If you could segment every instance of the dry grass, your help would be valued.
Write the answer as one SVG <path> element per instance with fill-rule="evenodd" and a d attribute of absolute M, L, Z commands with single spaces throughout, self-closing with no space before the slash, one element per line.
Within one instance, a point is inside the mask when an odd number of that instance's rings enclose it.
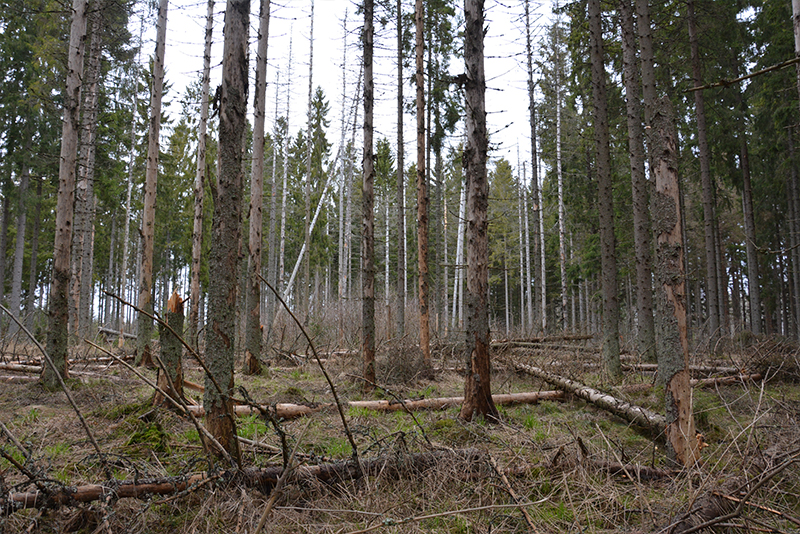
<path fill-rule="evenodd" d="M 666 466 L 661 447 L 633 426 L 577 399 L 500 408 L 503 424 L 463 423 L 457 419 L 458 409 L 416 413 L 419 426 L 404 412 L 381 414 L 351 408 L 347 414 L 362 457 L 430 450 L 423 433 L 436 448 L 481 448 L 497 460 L 520 499 L 536 505 L 526 507 L 538 532 L 650 532 L 666 526 L 720 487 L 731 493 L 786 460 L 786 453 L 800 448 L 800 387 L 791 377 L 797 367 L 797 348 L 770 340 L 727 349 L 723 362 L 768 371 L 766 384 L 742 384 L 694 392 L 697 424 L 708 440 L 703 466 L 667 479 L 634 480 L 599 469 L 597 461 Z M 352 532 L 383 524 L 378 532 L 529 532 L 526 520 L 514 504 L 504 482 L 488 467 L 472 475 L 459 463 L 400 479 L 384 475 L 347 483 L 290 482 L 267 523 L 269 532 Z M 148 405 L 152 392 L 129 372 L 115 365 L 103 371 L 107 378 L 71 382 L 72 392 L 104 451 L 110 454 L 116 478 L 127 479 L 187 474 L 207 468 L 192 424 L 168 411 L 152 411 Z M 222 484 L 176 498 L 154 497 L 146 501 L 127 499 L 104 506 L 99 503 L 48 511 L 25 510 L 0 519 L 0 532 L 93 532 L 106 520 L 108 532 L 144 533 L 149 532 L 252 532 L 269 497 L 254 489 Z M 54 484 L 78 485 L 103 481 L 104 474 L 63 394 L 44 391 L 37 384 L 4 384 L 0 390 L 0 418 L 33 455 L 27 467 Z M 414 373 L 419 354 L 406 342 L 381 343 L 379 380 L 392 393 L 402 398 L 461 396 L 460 353 L 451 346 L 440 346 L 435 355 L 436 379 L 421 379 Z M 800 515 L 800 468 L 794 464 L 764 485 L 730 524 L 787 533 L 800 527 L 785 515 Z M 264 402 L 330 402 L 330 389 L 314 363 L 281 364 L 258 377 L 236 376 L 252 397 Z M 336 413 L 315 414 L 298 447 L 304 462 L 347 460 L 351 452 Z M 588 352 L 508 350 L 506 354 L 610 391 L 595 366 L 597 358 Z M 333 354 L 325 363 L 342 399 L 363 399 L 357 354 Z M 496 367 L 493 382 L 494 393 L 551 389 L 539 381 Z M 279 447 L 275 432 L 255 417 L 240 419 L 240 435 Z M 1 489 L 19 491 L 31 485 L 5 460 L 0 459 Z M 257 466 L 280 465 L 280 457 L 245 445 L 244 463 Z M 628 394 L 631 400 L 661 411 L 658 389 Z M 293 446 L 308 421 L 282 422 Z M 625 383 L 649 382 L 652 375 L 630 372 Z M 187 360 L 186 379 L 203 382 L 199 371 Z M 392 526 L 390 521 L 419 516 L 435 516 Z M 322 343 L 323 352 L 337 346 L 333 335 Z M 299 342 L 292 341 L 287 353 L 305 351 Z M 11 454 L 15 447 L 3 439 L 2 449 Z M 696 357 L 692 363 L 723 363 Z M 385 391 L 377 390 L 373 398 L 390 397 Z M 287 327 L 283 339 L 294 340 Z"/>

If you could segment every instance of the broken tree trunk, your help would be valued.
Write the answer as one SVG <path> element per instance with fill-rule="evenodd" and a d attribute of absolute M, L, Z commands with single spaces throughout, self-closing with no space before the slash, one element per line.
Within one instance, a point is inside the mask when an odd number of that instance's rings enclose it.
<path fill-rule="evenodd" d="M 170 328 L 159 322 L 159 337 L 161 341 L 160 357 L 163 368 L 159 369 L 157 384 L 160 389 L 176 399 L 184 397 L 183 390 L 182 354 L 183 346 L 179 336 L 183 337 L 184 310 L 183 301 L 175 290 L 167 303 L 166 322 Z M 157 390 L 153 401 L 155 406 L 162 406 L 166 401 L 164 396 Z"/>
<path fill-rule="evenodd" d="M 651 411 L 647 409 L 616 398 L 611 395 L 589 387 L 570 379 L 553 374 L 539 368 L 520 363 L 507 362 L 518 370 L 539 378 L 620 417 L 628 421 L 649 429 L 657 434 L 662 434 L 666 424 L 666 418 L 662 415 Z"/>
<path fill-rule="evenodd" d="M 433 410 L 459 406 L 463 403 L 464 397 L 449 397 L 415 400 L 405 400 L 401 402 L 384 400 L 370 401 L 354 401 L 343 403 L 343 407 L 365 408 L 376 411 L 398 411 L 406 409 L 410 411 L 428 409 Z M 557 400 L 563 397 L 563 391 L 542 391 L 536 392 L 493 395 L 494 403 L 502 405 L 521 403 L 535 403 L 541 400 Z M 274 405 L 276 416 L 285 419 L 296 418 L 335 408 L 335 403 L 326 403 L 311 405 L 280 403 Z M 234 406 L 235 415 L 244 416 L 259 412 L 256 408 L 245 405 Z M 203 406 L 188 407 L 196 417 L 204 415 Z M 263 406 L 265 410 L 270 406 Z"/>
<path fill-rule="evenodd" d="M 49 494 L 37 491 L 0 495 L 0 514 L 7 515 L 26 508 L 47 508 L 96 501 L 112 496 L 115 500 L 121 498 L 132 498 L 145 499 L 152 495 L 168 495 L 193 490 L 215 479 L 226 481 L 236 480 L 248 487 L 254 487 L 267 494 L 274 488 L 283 471 L 282 467 L 249 468 L 242 471 L 228 470 L 212 476 L 205 472 L 188 476 L 135 481 L 115 481 L 111 484 L 96 484 L 74 487 L 60 486 Z M 438 451 L 400 455 L 390 455 L 373 459 L 361 460 L 361 469 L 369 476 L 387 476 L 397 478 L 416 474 L 446 462 L 463 464 L 464 472 L 478 472 L 484 464 L 486 454 L 476 449 L 464 449 L 452 451 Z M 360 472 L 357 465 L 351 462 L 342 462 L 298 467 L 294 473 L 295 480 L 306 480 L 315 479 L 321 482 L 340 482 L 357 478 Z"/>

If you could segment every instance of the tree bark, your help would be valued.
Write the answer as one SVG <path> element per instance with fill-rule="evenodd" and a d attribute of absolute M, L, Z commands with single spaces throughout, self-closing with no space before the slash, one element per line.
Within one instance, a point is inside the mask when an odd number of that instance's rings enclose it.
<path fill-rule="evenodd" d="M 270 16 L 270 0 L 261 0 L 259 23 L 254 102 L 253 159 L 250 187 L 249 222 L 249 254 L 246 301 L 245 352 L 244 373 L 252 375 L 261 373 L 262 340 L 261 311 L 261 269 L 263 212 L 264 138 L 267 58 Z"/>
<path fill-rule="evenodd" d="M 144 193 L 144 204 L 142 214 L 142 251 L 138 307 L 145 312 L 138 315 L 137 348 L 137 365 L 145 365 L 149 367 L 153 366 L 151 350 L 153 322 L 146 314 L 153 314 L 153 267 L 155 210 L 159 154 L 159 142 L 164 73 L 164 61 L 168 0 L 160 0 L 158 10 L 155 59 L 149 123 L 147 164 Z"/>
<path fill-rule="evenodd" d="M 15 246 L 14 262 L 12 272 L 12 285 L 9 300 L 9 309 L 14 317 L 21 319 L 20 315 L 22 311 L 21 302 L 21 294 L 25 240 L 27 206 L 27 197 L 30 178 L 30 173 L 27 164 L 24 164 L 21 174 L 20 183 L 18 191 L 18 207 L 16 227 L 17 231 Z M 11 321 L 9 325 L 9 333 L 13 334 L 19 331 L 19 327 L 15 321 Z"/>
<path fill-rule="evenodd" d="M 591 36 L 592 89 L 594 104 L 594 129 L 596 168 L 599 191 L 598 195 L 601 250 L 601 274 L 603 301 L 603 359 L 608 373 L 614 379 L 618 379 L 621 375 L 619 339 L 619 310 L 615 244 L 612 180 L 609 146 L 609 131 L 603 46 L 600 0 L 588 0 L 590 34 Z"/>
<path fill-rule="evenodd" d="M 706 288 L 710 339 L 716 339 L 720 326 L 719 295 L 717 280 L 716 246 L 714 236 L 714 186 L 711 175 L 710 166 L 710 151 L 707 139 L 707 131 L 704 100 L 704 94 L 703 90 L 696 90 L 694 94 L 701 182 L 706 256 Z M 691 53 L 693 80 L 696 87 L 702 85 L 702 70 L 694 5 L 694 0 L 689 0 L 687 4 L 688 12 L 688 24 Z"/>
<path fill-rule="evenodd" d="M 534 281 L 531 281 L 531 269 L 530 240 L 526 238 L 526 245 L 528 260 L 528 290 L 533 286 L 533 297 L 532 302 L 529 294 L 528 302 L 529 314 L 529 329 L 533 331 L 535 318 L 533 301 L 537 303 L 541 300 L 542 290 L 542 280 L 540 276 L 542 259 L 538 253 L 541 236 L 537 222 L 539 214 L 540 206 L 538 199 L 539 195 L 538 172 L 538 155 L 536 125 L 536 113 L 535 90 L 533 79 L 533 56 L 531 38 L 530 7 L 530 0 L 525 0 L 524 7 L 526 34 L 526 45 L 527 67 L 528 74 L 527 85 L 529 101 L 529 115 L 531 142 L 531 181 L 532 215 L 534 220 L 533 229 L 533 265 Z M 528 220 L 526 215 L 525 226 L 528 235 Z"/>
<path fill-rule="evenodd" d="M 639 353 L 645 361 L 652 362 L 656 361 L 651 262 L 650 243 L 651 226 L 649 212 L 647 184 L 645 174 L 644 130 L 642 126 L 642 112 L 640 100 L 640 80 L 636 54 L 636 37 L 634 31 L 634 15 L 630 0 L 620 0 L 620 12 L 624 66 L 624 80 L 626 91 L 627 121 L 633 203 L 634 240 L 636 264 L 637 308 L 638 324 L 637 339 Z"/>
<path fill-rule="evenodd" d="M 209 258 L 210 275 L 215 282 L 209 286 L 209 306 L 206 333 L 206 362 L 212 377 L 207 376 L 203 404 L 206 409 L 206 427 L 239 465 L 241 460 L 232 408 L 235 327 L 239 265 L 239 246 L 241 234 L 243 182 L 242 145 L 245 131 L 248 84 L 248 67 L 247 56 L 250 0 L 229 0 L 226 7 L 225 20 L 219 132 L 220 162 L 220 174 L 217 182 L 212 227 L 212 240 Z M 218 384 L 222 391 L 216 389 Z"/>
<path fill-rule="evenodd" d="M 209 113 L 211 48 L 213 40 L 213 26 L 214 0 L 208 0 L 207 5 L 202 76 L 201 85 L 200 116 L 198 127 L 198 136 L 197 159 L 194 188 L 194 210 L 192 240 L 192 255 L 188 333 L 188 341 L 195 349 L 199 349 L 198 331 L 200 296 L 200 278 L 203 232 L 204 194 L 207 168 L 206 155 L 208 117 Z"/>
<path fill-rule="evenodd" d="M 366 390 L 371 390 L 376 380 L 375 361 L 375 288 L 374 238 L 374 180 L 375 176 L 373 146 L 373 103 L 374 93 L 373 70 L 373 0 L 365 0 L 364 7 L 363 59 L 364 69 L 364 145 L 363 149 L 362 222 L 362 344 L 363 372 Z"/>
<path fill-rule="evenodd" d="M 34 211 L 34 215 L 33 232 L 31 238 L 31 250 L 30 271 L 26 307 L 26 318 L 25 323 L 28 330 L 32 332 L 34 329 L 34 317 L 36 310 L 35 306 L 36 292 L 38 285 L 38 270 L 39 236 L 41 225 L 42 184 L 43 179 L 36 179 L 37 199 Z"/>
<path fill-rule="evenodd" d="M 397 98 L 397 177 L 396 210 L 397 244 L 397 272 L 395 318 L 397 336 L 401 338 L 405 335 L 405 296 L 406 276 L 405 267 L 406 257 L 404 224 L 405 218 L 405 160 L 403 119 L 404 115 L 403 106 L 404 102 L 403 89 L 404 85 L 403 70 L 403 45 L 402 0 L 397 0 Z"/>
<path fill-rule="evenodd" d="M 160 358 L 164 368 L 159 368 L 157 384 L 161 391 L 167 392 L 174 399 L 183 399 L 183 385 L 182 354 L 183 346 L 179 337 L 183 337 L 184 309 L 183 301 L 175 290 L 168 301 L 165 317 L 166 322 L 175 334 L 159 322 L 159 338 L 161 343 Z M 158 390 L 154 397 L 154 406 L 171 405 Z"/>
<path fill-rule="evenodd" d="M 470 420 L 479 415 L 491 420 L 499 420 L 499 414 L 492 398 L 490 385 L 491 367 L 489 348 L 488 273 L 488 183 L 486 165 L 488 146 L 488 136 L 486 126 L 485 95 L 486 86 L 484 68 L 484 0 L 464 0 L 465 30 L 464 52 L 466 73 L 465 90 L 467 144 L 463 154 L 467 186 L 466 228 L 467 248 L 466 305 L 467 305 L 465 362 L 467 370 L 464 393 L 465 400 L 460 412 L 460 419 Z"/>
<path fill-rule="evenodd" d="M 299 295 L 304 324 L 308 325 L 309 317 L 310 294 L 311 278 L 310 272 L 311 240 L 311 181 L 312 163 L 311 158 L 313 145 L 312 122 L 313 71 L 314 43 L 314 0 L 311 0 L 310 29 L 309 76 L 308 91 L 307 124 L 306 171 L 306 177 L 304 185 L 304 203 L 305 207 L 304 230 L 304 245 L 305 255 L 303 259 L 303 286 Z"/>
<path fill-rule="evenodd" d="M 424 90 L 424 66 L 423 62 L 425 6 L 422 0 L 416 0 L 415 11 L 415 33 L 416 97 L 417 141 L 417 235 L 418 261 L 418 285 L 420 313 L 420 348 L 422 352 L 424 364 L 427 368 L 431 368 L 430 340 L 429 299 L 428 291 L 429 287 L 428 250 L 428 199 L 426 165 L 425 95 Z"/>
<path fill-rule="evenodd" d="M 656 267 L 655 276 L 659 291 L 657 302 L 658 320 L 658 381 L 665 385 L 666 431 L 668 454 L 671 459 L 684 466 L 692 466 L 699 458 L 692 408 L 692 399 L 690 386 L 688 329 L 686 320 L 685 285 L 682 239 L 683 228 L 681 224 L 677 149 L 677 136 L 671 102 L 666 97 L 661 100 L 653 118 L 653 149 L 654 175 L 656 180 L 653 206 L 656 240 Z"/>
<path fill-rule="evenodd" d="M 70 272 L 70 253 L 75 181 L 75 166 L 77 151 L 80 114 L 81 85 L 87 17 L 87 0 L 74 0 L 72 9 L 66 89 L 64 95 L 64 114 L 62 128 L 62 140 L 60 156 L 58 197 L 56 212 L 56 225 L 53 258 L 53 277 L 49 300 L 49 323 L 47 349 L 54 366 L 44 365 L 41 378 L 44 387 L 54 389 L 59 385 L 58 374 L 63 378 L 68 378 L 68 308 Z M 5 251 L 0 249 L 0 255 L 4 256 Z"/>

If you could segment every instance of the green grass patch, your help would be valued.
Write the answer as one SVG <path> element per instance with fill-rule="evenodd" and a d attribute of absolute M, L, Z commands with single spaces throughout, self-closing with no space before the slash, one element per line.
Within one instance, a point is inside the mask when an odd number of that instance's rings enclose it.
<path fill-rule="evenodd" d="M 254 439 L 258 436 L 262 436 L 266 434 L 268 429 L 264 421 L 261 419 L 259 414 L 252 414 L 245 417 L 239 418 L 237 429 L 238 435 L 248 439 Z M 192 430 L 197 434 L 196 428 Z"/>

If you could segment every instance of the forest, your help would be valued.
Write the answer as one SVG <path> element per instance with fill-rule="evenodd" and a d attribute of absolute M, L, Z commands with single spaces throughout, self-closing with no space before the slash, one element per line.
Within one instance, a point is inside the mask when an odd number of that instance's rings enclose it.
<path fill-rule="evenodd" d="M 800 168 L 794 129 L 800 125 L 800 0 L 555 0 L 552 4 L 525 0 L 196 1 L 0 0 L 0 532 L 663 532 L 798 532 L 800 521 Z"/>

